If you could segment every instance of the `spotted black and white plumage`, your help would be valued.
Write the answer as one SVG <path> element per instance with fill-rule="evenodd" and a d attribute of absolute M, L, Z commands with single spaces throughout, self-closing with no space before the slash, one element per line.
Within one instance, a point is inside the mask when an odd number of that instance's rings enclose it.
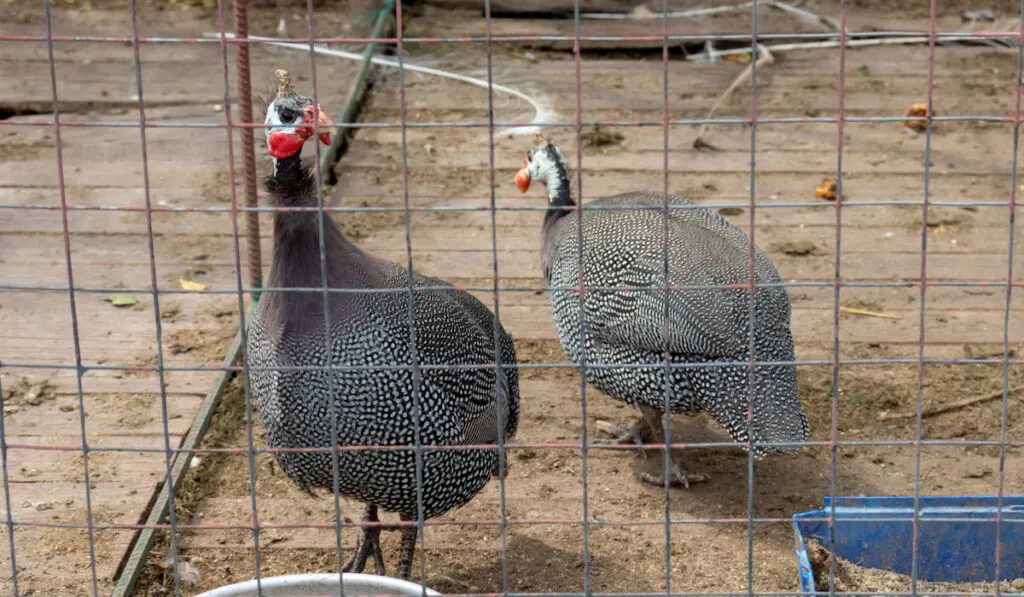
<path fill-rule="evenodd" d="M 419 290 L 412 294 L 415 341 L 410 340 L 408 270 L 365 253 L 347 240 L 328 215 L 323 220 L 328 287 L 338 289 L 393 289 L 399 292 L 331 293 L 328 303 L 330 327 L 325 326 L 323 292 L 264 292 L 250 327 L 247 344 L 253 394 L 268 445 L 280 448 L 330 448 L 335 440 L 339 446 L 410 446 L 408 450 L 339 450 L 337 473 L 341 495 L 367 503 L 366 520 L 375 521 L 377 507 L 400 514 L 403 520 L 415 520 L 418 511 L 416 462 L 413 450 L 418 423 L 421 444 L 447 446 L 497 444 L 500 431 L 507 442 L 516 432 L 519 416 L 518 375 L 512 337 L 498 325 L 499 355 L 495 355 L 495 316 L 480 301 L 442 281 L 418 275 L 411 277 L 414 287 L 437 287 L 441 290 Z M 432 518 L 468 502 L 500 468 L 496 449 L 425 450 L 422 457 L 422 517 Z M 317 214 L 311 211 L 275 214 L 273 263 L 266 283 L 267 288 L 322 288 Z M 276 206 L 315 206 L 313 177 L 297 155 L 277 160 L 265 187 Z M 330 451 L 274 453 L 282 469 L 303 491 L 333 490 L 335 469 Z M 313 102 L 295 94 L 283 94 L 267 107 L 267 124 L 276 125 L 280 114 L 294 115 Z M 383 575 L 376 528 L 361 533 L 359 550 L 346 569 L 359 572 L 371 553 Z M 415 528 L 404 534 L 399 575 L 408 579 L 416 534 Z M 414 387 L 413 346 L 420 369 L 418 422 Z M 273 370 L 282 367 L 326 367 L 339 367 L 334 370 Z M 332 441 L 332 415 L 336 417 L 337 439 Z M 281 123 L 284 130 L 293 119 Z"/>
<path fill-rule="evenodd" d="M 749 283 L 750 240 L 742 231 L 715 212 L 676 195 L 668 197 L 668 299 L 665 293 L 664 195 L 634 191 L 589 202 L 582 210 L 582 284 L 588 288 L 582 303 L 576 290 L 552 290 L 551 305 L 558 336 L 569 359 L 579 364 L 585 348 L 587 381 L 615 398 L 659 415 L 646 421 L 654 426 L 665 406 L 665 359 L 666 313 L 669 325 L 668 360 L 680 364 L 794 360 L 788 292 L 781 286 L 758 286 L 754 294 L 753 353 L 750 349 L 750 295 L 747 289 L 722 287 Z M 754 442 L 753 453 L 758 458 L 773 452 L 794 452 L 799 446 L 766 446 L 757 443 L 799 443 L 807 440 L 810 426 L 797 395 L 795 366 L 756 365 L 754 372 L 748 424 L 749 379 L 747 365 L 672 368 L 668 403 L 672 413 L 708 412 L 739 442 Z M 569 191 L 567 162 L 555 146 L 544 142 L 528 154 L 525 175 L 548 185 L 550 208 L 544 223 L 542 261 L 545 278 L 553 289 L 580 285 L 579 223 Z M 754 277 L 757 284 L 782 282 L 769 257 L 754 247 Z M 585 320 L 586 334 L 581 342 L 580 316 Z M 648 366 L 628 368 L 615 365 Z"/>

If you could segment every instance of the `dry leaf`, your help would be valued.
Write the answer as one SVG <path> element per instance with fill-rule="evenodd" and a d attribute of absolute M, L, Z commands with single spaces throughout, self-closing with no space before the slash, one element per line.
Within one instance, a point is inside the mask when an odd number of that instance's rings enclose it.
<path fill-rule="evenodd" d="M 208 285 L 183 279 L 179 279 L 179 283 L 182 289 L 188 291 L 204 291 L 208 289 Z"/>
<path fill-rule="evenodd" d="M 907 117 L 922 118 L 928 116 L 928 106 L 924 103 L 915 103 L 909 107 L 903 116 Z M 927 127 L 927 121 L 923 120 L 908 120 L 904 122 L 906 127 L 916 131 L 924 131 Z M 935 116 L 934 110 L 931 116 Z"/>
<path fill-rule="evenodd" d="M 821 184 L 815 189 L 814 194 L 816 198 L 834 201 L 837 199 L 837 184 L 836 180 L 830 177 L 824 177 Z"/>

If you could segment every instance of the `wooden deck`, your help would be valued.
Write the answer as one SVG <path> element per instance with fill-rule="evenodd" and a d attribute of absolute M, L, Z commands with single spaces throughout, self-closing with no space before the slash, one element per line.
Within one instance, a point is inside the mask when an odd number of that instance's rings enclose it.
<path fill-rule="evenodd" d="M 169 371 L 162 391 L 156 373 L 113 371 L 95 367 L 152 366 L 157 352 L 153 296 L 133 291 L 139 307 L 118 309 L 103 300 L 119 291 L 75 293 L 86 433 L 84 439 L 67 290 L 0 293 L 0 382 L 4 390 L 5 442 L 53 449 L 8 449 L 9 502 L 0 505 L 18 524 L 86 524 L 86 489 L 82 454 L 64 449 L 89 445 L 89 496 L 94 524 L 137 524 L 166 468 L 163 403 L 172 447 L 185 435 L 214 374 L 210 371 Z M 755 178 L 750 175 L 750 130 L 741 126 L 714 126 L 706 136 L 722 151 L 695 152 L 691 127 L 670 130 L 668 190 L 709 204 L 745 206 L 754 184 L 756 238 L 788 281 L 829 282 L 834 278 L 836 207 L 769 207 L 773 204 L 813 201 L 813 188 L 837 167 L 836 124 L 758 125 Z M 929 200 L 954 203 L 999 202 L 1004 205 L 933 208 L 926 263 L 929 280 L 1006 282 L 1008 274 L 1012 124 L 939 123 L 932 140 Z M 898 123 L 846 123 L 840 277 L 853 282 L 918 280 L 921 272 L 920 206 L 857 205 L 877 201 L 922 201 L 925 138 L 909 136 Z M 236 290 L 235 246 L 229 214 L 154 213 L 152 219 L 165 365 L 172 367 L 216 366 L 239 321 L 235 294 L 174 294 L 180 278 L 204 282 L 214 291 Z M 496 247 L 491 242 L 491 214 L 481 210 L 412 213 L 413 265 L 421 272 L 472 287 L 490 287 L 495 254 L 502 287 L 539 287 L 539 211 L 498 211 Z M 14 533 L 20 594 L 92 595 L 92 558 L 100 594 L 109 592 L 132 530 L 95 530 L 92 556 L 86 530 L 18 525 Z M 415 128 L 407 131 L 409 202 L 416 207 L 487 207 L 490 201 L 487 133 L 481 128 Z M 139 209 L 145 202 L 138 128 L 61 128 L 67 204 Z M 146 129 L 151 202 L 154 206 L 228 207 L 227 138 L 224 129 Z M 148 288 L 152 283 L 146 216 L 137 210 L 68 211 L 73 278 L 76 288 Z M 148 120 L 223 122 L 224 87 L 219 45 L 146 45 L 141 49 Z M 65 43 L 55 46 L 62 118 L 78 121 L 138 122 L 130 46 Z M 940 115 L 1014 115 L 1016 53 L 976 47 L 938 49 L 935 100 Z M 1004 340 L 1005 290 L 1000 288 L 928 288 L 925 306 L 926 355 L 961 358 L 967 349 L 995 351 Z M 848 51 L 846 116 L 896 116 L 926 96 L 927 48 L 907 47 Z M 0 277 L 5 285 L 67 287 L 67 260 L 59 209 L 0 211 Z M 662 62 L 585 56 L 582 63 L 583 120 L 661 120 Z M 844 356 L 878 349 L 886 356 L 915 356 L 920 335 L 918 287 L 843 288 L 841 304 L 902 316 L 900 320 L 841 315 L 839 332 Z M 786 53 L 759 75 L 758 113 L 762 116 L 834 116 L 838 106 L 836 51 Z M 328 198 L 336 205 L 398 206 L 402 205 L 401 134 L 397 129 L 363 129 L 357 136 Z M 0 205 L 60 206 L 53 128 L 0 126 Z M 583 151 L 583 201 L 612 192 L 663 188 L 661 128 L 621 128 L 622 143 Z M 579 462 L 542 457 L 519 462 L 508 486 L 510 516 L 524 519 L 580 516 Z M 524 442 L 576 441 L 579 427 L 579 385 L 576 376 L 527 374 L 523 382 Z M 501 46 L 493 59 L 499 82 L 520 83 L 547 98 L 564 121 L 575 119 L 575 68 L 570 53 L 543 53 L 535 63 L 518 59 Z M 430 530 L 428 557 L 448 577 L 493 591 L 496 533 L 445 528 Z M 408 77 L 406 99 L 411 122 L 485 122 L 486 92 L 454 82 Z M 205 574 L 201 589 L 253 576 L 250 532 L 204 531 L 181 535 L 184 552 Z M 546 296 L 523 290 L 500 293 L 501 320 L 520 343 L 522 361 L 561 362 Z M 700 118 L 746 64 L 700 64 L 673 59 L 669 64 L 669 106 L 672 118 Z M 51 90 L 44 44 L 0 42 L 0 73 L 19 84 L 0 87 L 0 106 L 50 106 Z M 781 478 L 759 479 L 759 506 L 780 517 L 821 502 L 823 462 L 811 457 L 768 467 Z M 834 291 L 828 287 L 792 288 L 794 336 L 799 359 L 831 358 Z M 261 523 L 331 522 L 332 500 L 307 501 L 261 455 L 257 492 Z M 297 553 L 304 569 L 333 569 L 332 531 L 264 531 L 264 573 L 295 571 Z M 207 524 L 249 524 L 249 484 L 228 466 L 212 471 L 198 512 Z M 364 248 L 387 259 L 405 260 L 404 216 L 368 213 L 337 217 Z M 543 206 L 541 189 L 520 196 L 511 178 L 532 138 L 511 138 L 496 143 L 495 196 L 499 207 Z M 844 482 L 858 491 L 905 491 L 909 453 L 882 474 L 870 455 L 843 463 Z M 672 504 L 678 517 L 745 516 L 745 490 L 724 498 L 712 489 L 697 489 Z M 129 23 L 123 11 L 61 12 L 55 22 L 58 33 L 127 34 Z M 260 89 L 274 68 L 289 68 L 308 87 L 308 59 L 284 49 L 253 50 L 254 85 Z M 656 590 L 658 572 L 646 564 L 625 570 L 595 542 L 597 558 L 607 566 L 597 585 L 612 589 L 628 578 L 634 590 Z M 758 586 L 779 590 L 789 546 L 781 530 L 758 547 Z M 660 492 L 642 490 L 628 507 L 613 497 L 595 498 L 599 515 L 614 519 L 658 518 Z M 321 104 L 335 111 L 347 91 L 350 62 L 318 60 Z M 146 35 L 198 35 L 215 27 L 179 12 L 172 19 L 148 12 L 141 21 Z M 482 44 L 447 57 L 430 48 L 410 48 L 410 62 L 451 61 L 458 70 L 476 70 L 486 63 Z M 366 122 L 399 121 L 396 75 L 378 85 Z M 451 19 L 435 30 L 429 15 L 410 24 L 409 35 L 477 34 L 483 20 Z M 595 493 L 628 481 L 624 456 L 601 457 L 590 487 Z M 557 558 L 547 551 L 521 556 L 546 539 L 542 528 L 517 534 L 517 572 L 532 575 L 533 558 Z M 569 32 L 566 21 L 502 21 L 495 34 Z M 459 520 L 493 520 L 499 501 L 491 486 L 469 507 L 450 515 Z M 13 593 L 6 530 L 0 536 L 0 596 Z M 1024 340 L 1021 293 L 1014 293 L 1008 334 L 1014 347 Z M 786 467 L 805 468 L 809 490 L 795 498 L 784 486 Z M 528 106 L 496 97 L 497 119 L 523 118 Z M 569 129 L 549 133 L 575 165 L 575 136 Z M 39 34 L 39 21 L 0 23 L 4 34 Z M 750 113 L 743 90 L 719 114 L 742 117 Z M 457 560 L 479 548 L 493 561 L 479 570 Z M 956 490 L 992 491 L 992 477 L 970 477 Z M 711 572 L 694 580 L 696 587 L 737 589 Z M 608 400 L 597 398 L 590 416 L 623 417 Z M 542 576 L 527 590 L 577 590 Z M 773 14 L 763 27 L 789 31 L 805 29 Z M 539 482 L 559 489 L 542 507 L 534 503 Z M 745 567 L 745 536 L 722 538 L 724 549 L 741 549 Z M 787 254 L 790 241 L 811 241 L 810 255 Z M 729 218 L 748 231 L 751 214 L 745 209 Z M 263 251 L 270 256 L 269 219 L 263 219 Z M 46 382 L 41 399 L 26 397 L 25 390 Z M 278 13 L 268 10 L 260 26 L 273 29 Z M 946 399 L 941 387 L 929 388 L 925 400 Z M 875 438 L 903 433 L 879 426 Z M 693 537 L 711 538 L 715 531 L 695 529 Z M 568 546 L 576 536 L 552 530 Z M 1024 244 L 1018 223 L 1013 249 Z M 879 19 L 857 15 L 864 28 Z M 1012 280 L 1024 278 L 1017 258 Z M 47 114 L 18 119 L 50 120 Z"/>

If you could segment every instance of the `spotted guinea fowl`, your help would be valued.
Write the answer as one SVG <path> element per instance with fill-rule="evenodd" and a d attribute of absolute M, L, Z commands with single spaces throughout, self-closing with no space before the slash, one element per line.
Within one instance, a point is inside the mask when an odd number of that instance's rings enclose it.
<path fill-rule="evenodd" d="M 316 291 L 264 292 L 247 338 L 253 394 L 268 445 L 277 448 L 331 448 L 332 413 L 336 415 L 337 446 L 415 446 L 417 415 L 412 363 L 420 363 L 419 399 L 420 443 L 426 446 L 480 445 L 475 448 L 422 451 L 422 517 L 427 520 L 466 503 L 500 470 L 498 449 L 481 446 L 512 438 L 519 423 L 518 375 L 512 337 L 498 324 L 495 358 L 496 318 L 480 301 L 444 282 L 413 273 L 414 296 L 412 317 L 414 336 L 410 333 L 410 274 L 405 268 L 369 255 L 348 241 L 330 217 L 323 217 L 327 285 L 332 289 L 367 290 L 378 292 L 329 292 L 329 329 L 326 325 L 321 273 L 319 216 L 314 210 L 275 213 L 273 259 L 267 281 L 268 288 L 304 288 Z M 336 470 L 329 450 L 274 452 L 279 465 L 300 489 L 312 495 L 317 487 L 333 492 L 335 472 L 341 495 L 366 503 L 363 521 L 378 522 L 377 508 L 397 513 L 404 522 L 418 519 L 417 464 L 413 450 L 345 450 L 339 450 Z M 315 207 L 315 179 L 300 158 L 301 148 L 317 126 L 331 125 L 329 117 L 307 97 L 296 94 L 286 71 L 277 71 L 279 93 L 266 109 L 267 139 L 274 170 L 264 183 L 274 207 Z M 380 525 L 362 528 L 355 554 L 342 570 L 360 573 L 372 554 L 379 574 L 386 574 L 379 544 Z M 417 533 L 416 526 L 403 526 L 398 576 L 409 578 Z M 330 131 L 320 133 L 320 140 L 328 144 Z"/>
<path fill-rule="evenodd" d="M 671 367 L 668 399 L 671 412 L 709 412 L 739 443 L 751 442 L 753 454 L 758 459 L 771 452 L 796 452 L 809 435 L 809 424 L 797 394 L 795 369 L 793 365 L 755 366 L 748 422 L 748 367 L 716 363 L 794 361 L 789 298 L 783 286 L 758 286 L 754 296 L 754 354 L 750 352 L 749 291 L 725 285 L 747 285 L 751 243 L 745 234 L 714 211 L 698 208 L 688 199 L 670 195 L 668 223 L 668 299 L 665 294 L 663 193 L 634 192 L 605 197 L 588 203 L 582 214 L 582 284 L 587 288 L 582 309 L 586 341 L 580 342 L 581 297 L 575 290 L 556 290 L 580 285 L 579 227 L 570 190 L 567 162 L 559 149 L 539 136 L 539 146 L 529 151 L 514 183 L 524 193 L 535 178 L 547 187 L 550 203 L 542 228 L 542 269 L 551 291 L 551 307 L 559 338 L 568 358 L 578 364 L 585 346 L 587 381 L 608 394 L 640 409 L 643 417 L 630 431 L 618 426 L 616 443 L 664 443 L 666 314 L 669 328 L 668 358 L 673 365 L 708 364 L 712 367 Z M 768 256 L 755 247 L 754 273 L 756 285 L 782 282 Z M 673 459 L 670 481 L 683 485 L 707 479 L 704 473 L 687 473 Z M 662 485 L 665 475 L 640 474 L 644 481 Z"/>

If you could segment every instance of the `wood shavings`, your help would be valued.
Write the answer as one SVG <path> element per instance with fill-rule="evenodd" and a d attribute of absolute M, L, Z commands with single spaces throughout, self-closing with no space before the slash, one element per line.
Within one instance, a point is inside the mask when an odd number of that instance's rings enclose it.
<path fill-rule="evenodd" d="M 912 585 L 911 576 L 880 569 L 862 567 L 840 557 L 835 557 L 823 546 L 813 539 L 807 539 L 806 544 L 807 552 L 814 575 L 816 588 L 821 592 L 828 592 L 831 564 L 834 557 L 834 587 L 836 592 L 878 593 L 901 592 L 909 592 Z M 963 583 L 943 582 L 930 582 L 918 580 L 916 588 L 918 592 L 965 593 L 994 593 L 994 582 L 967 582 Z M 1003 592 L 1020 592 L 1024 585 L 1024 578 L 1000 583 Z"/>

